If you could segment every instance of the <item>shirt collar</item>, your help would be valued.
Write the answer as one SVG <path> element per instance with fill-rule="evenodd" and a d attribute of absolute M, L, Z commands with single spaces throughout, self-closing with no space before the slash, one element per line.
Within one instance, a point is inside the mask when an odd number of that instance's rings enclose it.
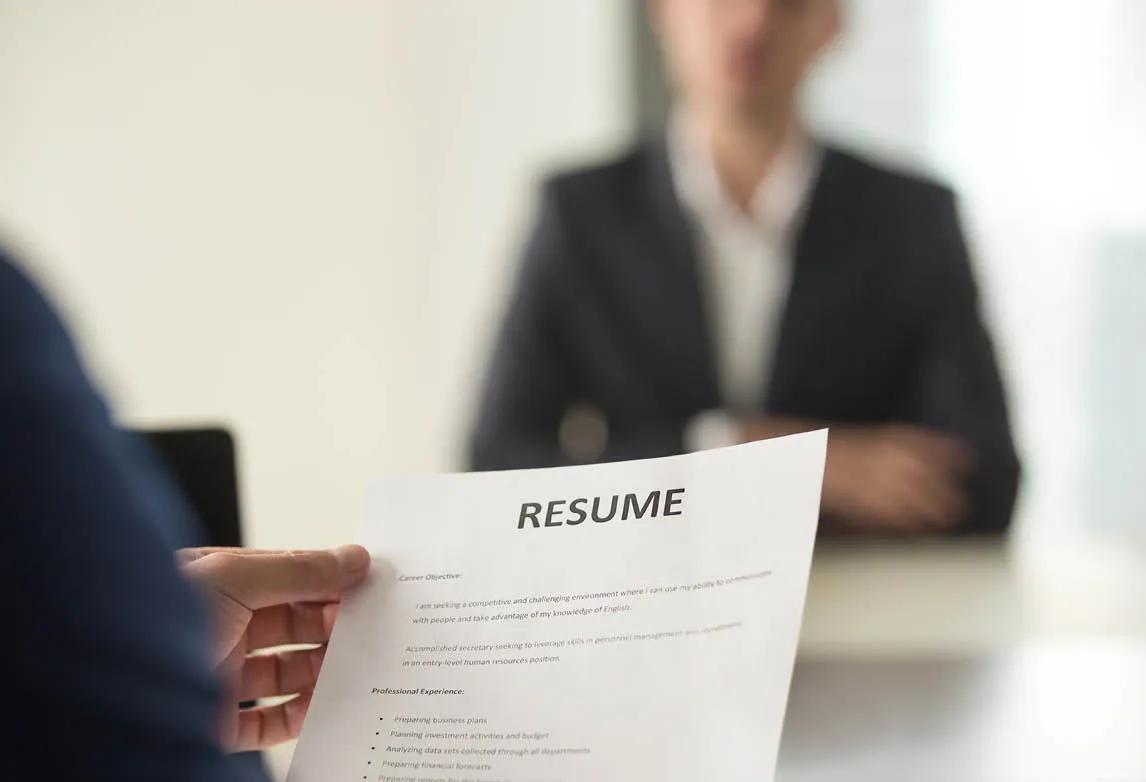
<path fill-rule="evenodd" d="M 678 110 L 671 117 L 667 130 L 667 144 L 673 183 L 678 199 L 687 210 L 703 220 L 749 220 L 765 232 L 783 234 L 790 232 L 800 218 L 819 170 L 822 154 L 817 145 L 802 132 L 793 134 L 782 148 L 776 160 L 756 189 L 751 201 L 749 213 L 745 214 L 728 196 L 719 178 L 709 143 L 687 123 L 682 111 Z"/>

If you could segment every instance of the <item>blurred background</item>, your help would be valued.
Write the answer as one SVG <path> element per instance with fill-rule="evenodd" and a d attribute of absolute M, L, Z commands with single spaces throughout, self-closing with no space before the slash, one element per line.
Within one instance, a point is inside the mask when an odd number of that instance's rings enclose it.
<path fill-rule="evenodd" d="M 62 306 L 121 419 L 134 427 L 223 422 L 237 435 L 246 539 L 261 547 L 317 547 L 354 536 L 366 479 L 376 474 L 460 470 L 478 388 L 542 177 L 554 170 L 615 154 L 661 122 L 668 103 L 640 3 L 614 0 L 539 3 L 534 0 L 331 2 L 304 0 L 84 0 L 0 0 L 0 230 Z M 1007 545 L 924 542 L 911 548 L 857 545 L 817 556 L 805 628 L 805 649 L 817 651 L 997 648 L 1036 639 L 1146 636 L 1146 143 L 1146 4 L 1136 0 L 1053 3 L 1037 0 L 848 0 L 845 35 L 817 71 L 807 99 L 813 127 L 946 180 L 956 188 L 997 346 L 1025 471 L 1016 519 Z"/>

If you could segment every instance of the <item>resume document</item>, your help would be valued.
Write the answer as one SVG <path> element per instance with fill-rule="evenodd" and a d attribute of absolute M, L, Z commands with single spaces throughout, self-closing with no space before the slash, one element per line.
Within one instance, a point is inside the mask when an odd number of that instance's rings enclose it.
<path fill-rule="evenodd" d="M 367 780 L 374 782 L 672 782 L 772 780 L 774 774 L 817 525 L 827 434 L 821 431 L 723 449 L 643 461 L 549 469 L 385 479 L 371 486 L 361 541 L 375 558 L 368 581 L 344 600 L 289 775 L 290 781 Z"/>

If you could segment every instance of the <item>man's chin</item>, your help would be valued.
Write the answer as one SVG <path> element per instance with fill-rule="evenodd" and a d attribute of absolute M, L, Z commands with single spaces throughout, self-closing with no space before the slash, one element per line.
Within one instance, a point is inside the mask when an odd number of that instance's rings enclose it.
<path fill-rule="evenodd" d="M 721 102 L 725 114 L 734 117 L 748 119 L 773 116 L 778 112 L 787 112 L 791 106 L 791 92 L 760 85 L 753 85 L 749 88 L 738 86 L 728 89 Z"/>

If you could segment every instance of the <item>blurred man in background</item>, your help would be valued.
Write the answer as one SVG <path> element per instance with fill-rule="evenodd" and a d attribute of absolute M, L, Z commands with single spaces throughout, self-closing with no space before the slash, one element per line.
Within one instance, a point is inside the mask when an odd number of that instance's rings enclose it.
<path fill-rule="evenodd" d="M 800 88 L 811 66 L 841 31 L 841 13 L 836 0 L 650 0 L 651 15 L 675 87 L 677 106 L 664 134 L 613 163 L 560 176 L 546 183 L 536 224 L 499 337 L 472 439 L 473 467 L 491 469 L 660 456 L 826 426 L 832 427 L 823 497 L 825 526 L 859 532 L 1002 531 L 1011 518 L 1019 473 L 1002 388 L 951 192 L 938 184 L 887 169 L 810 137 L 799 112 Z"/>

